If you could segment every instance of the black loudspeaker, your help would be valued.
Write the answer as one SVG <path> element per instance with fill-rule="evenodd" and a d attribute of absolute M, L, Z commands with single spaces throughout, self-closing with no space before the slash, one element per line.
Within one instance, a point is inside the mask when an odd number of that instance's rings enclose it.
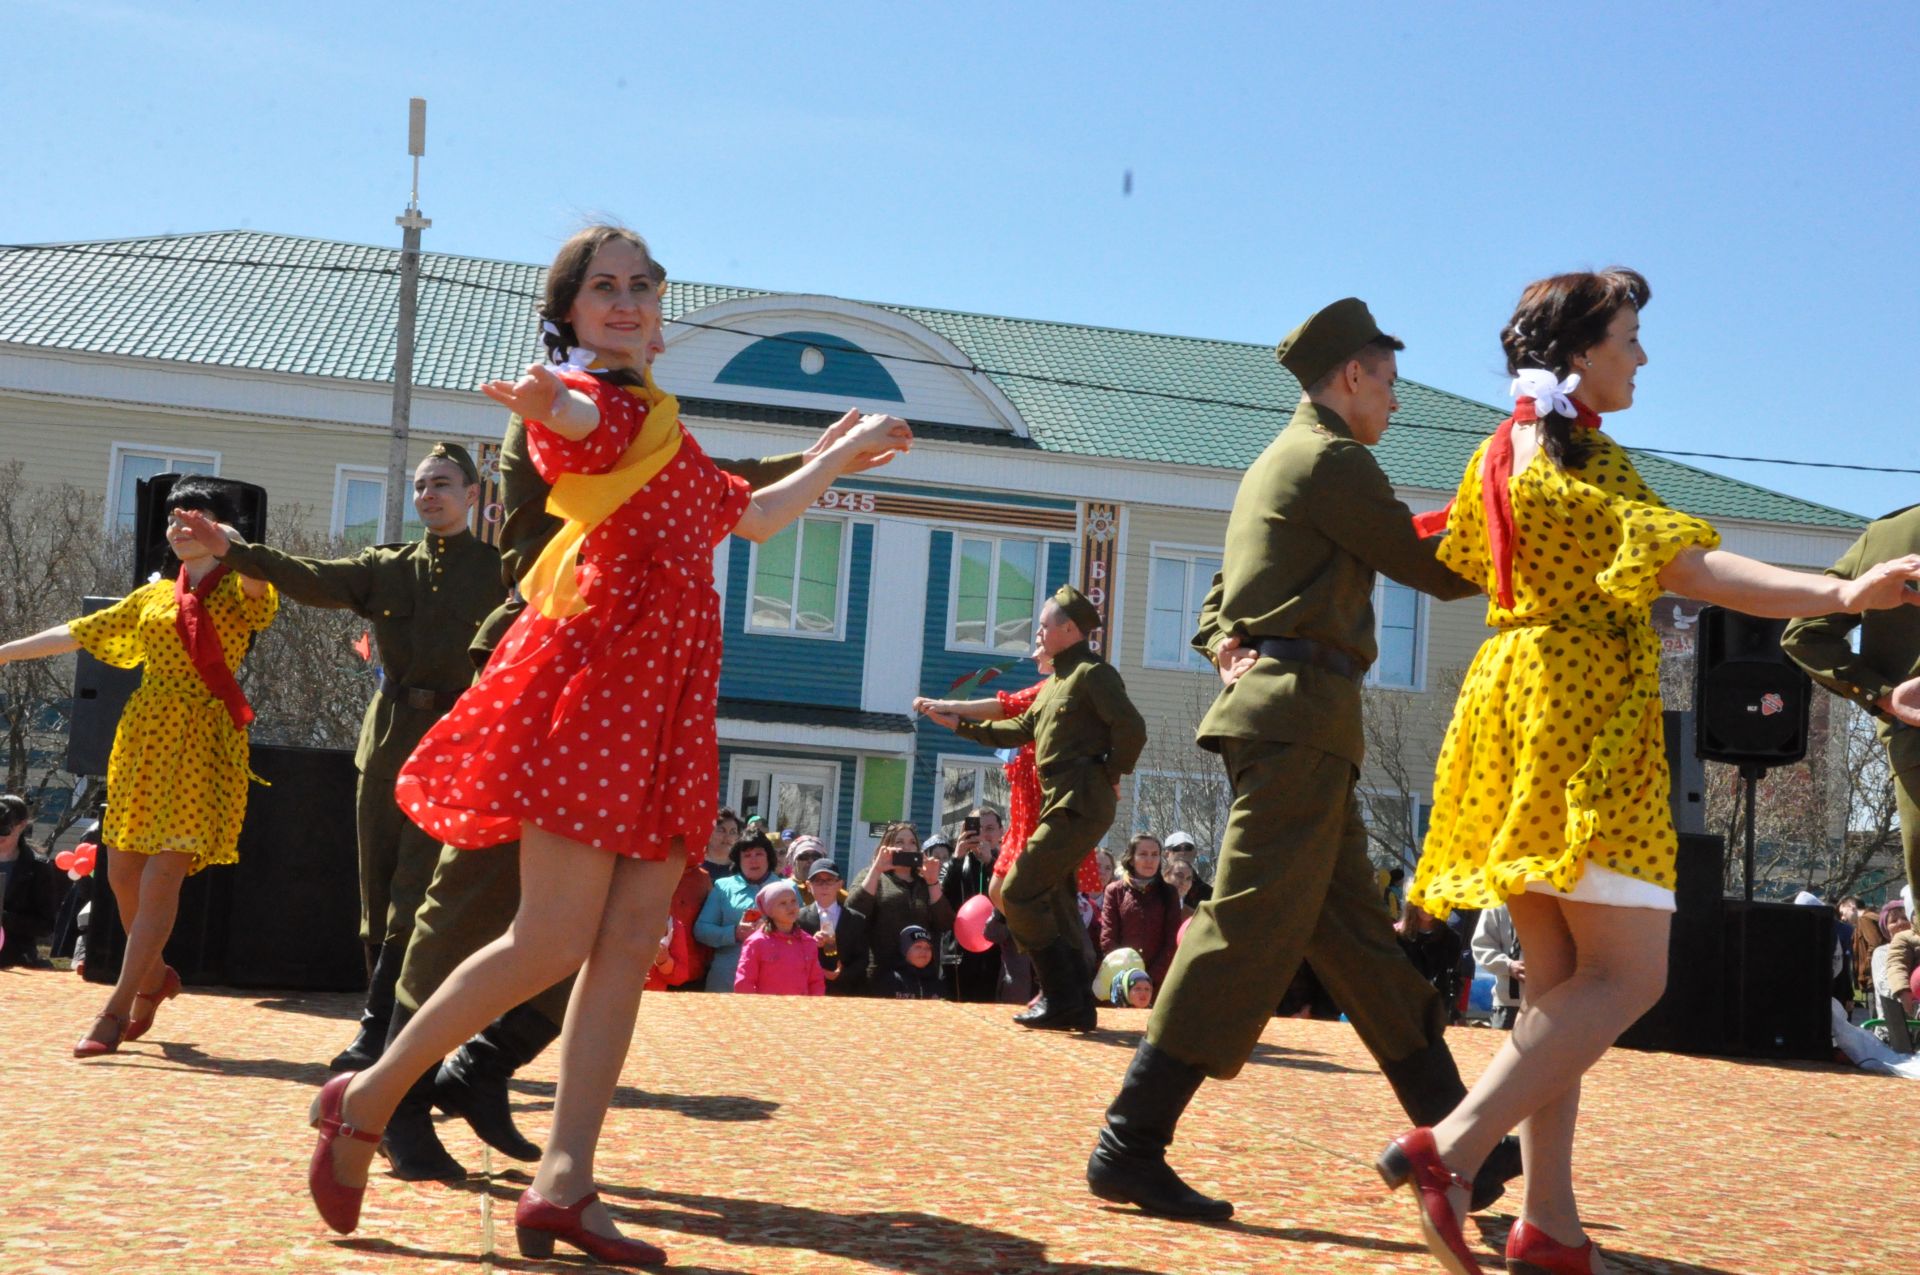
<path fill-rule="evenodd" d="M 137 482 L 135 492 L 135 554 L 133 588 L 145 583 L 156 573 L 171 577 L 176 563 L 165 537 L 167 519 L 164 510 L 166 500 L 174 485 L 188 475 L 168 471 Z M 224 489 L 238 508 L 234 526 L 249 543 L 262 540 L 266 531 L 268 500 L 265 489 L 254 484 L 225 479 L 207 479 Z"/>
<path fill-rule="evenodd" d="M 66 769 L 76 775 L 105 776 L 114 735 L 127 699 L 141 682 L 142 671 L 113 668 L 81 650 L 77 655 L 67 754 Z M 82 600 L 81 613 L 87 616 L 114 604 L 121 599 L 108 597 L 88 597 Z"/>
<path fill-rule="evenodd" d="M 1738 765 L 1779 766 L 1801 761 L 1808 749 L 1811 682 L 1807 674 L 1785 656 L 1779 642 L 1787 621 L 1757 618 L 1712 605 L 1700 611 L 1695 673 L 1696 753 L 1702 759 Z"/>
<path fill-rule="evenodd" d="M 356 772 L 350 751 L 254 746 L 251 767 L 271 787 L 251 786 L 236 865 L 204 869 L 183 884 L 178 918 L 164 957 L 193 985 L 359 992 L 366 988 L 365 958 L 358 933 L 360 908 L 355 825 Z M 126 942 L 105 879 L 105 863 L 96 869 L 96 890 L 88 933 L 88 980 L 111 983 L 117 977 Z"/>
<path fill-rule="evenodd" d="M 1676 1053 L 1707 1054 L 1724 1052 L 1729 1004 L 1722 985 L 1726 936 L 1722 906 L 1724 843 L 1718 836 L 1681 834 L 1676 865 L 1676 907 L 1669 938 L 1668 986 L 1660 1001 L 1620 1037 L 1618 1044 L 1632 1048 Z"/>
<path fill-rule="evenodd" d="M 1696 729 L 1694 712 L 1669 710 L 1664 713 L 1665 753 L 1671 780 L 1670 806 L 1675 830 L 1682 835 L 1704 835 L 1706 831 L 1704 765 L 1694 749 Z"/>
<path fill-rule="evenodd" d="M 1780 903 L 1726 900 L 1722 979 L 1728 1011 L 1729 1052 L 1752 1056 L 1823 1061 L 1832 1059 L 1831 995 L 1835 913 L 1829 908 Z"/>

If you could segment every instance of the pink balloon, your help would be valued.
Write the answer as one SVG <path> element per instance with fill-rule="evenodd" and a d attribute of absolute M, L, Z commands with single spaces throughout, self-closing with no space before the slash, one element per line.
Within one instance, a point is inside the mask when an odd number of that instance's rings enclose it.
<path fill-rule="evenodd" d="M 77 857 L 76 852 L 70 850 L 57 853 L 55 857 L 56 867 L 64 871 L 71 871 L 76 863 Z"/>
<path fill-rule="evenodd" d="M 1177 931 L 1176 938 L 1176 948 L 1183 941 L 1188 930 L 1192 923 L 1193 918 L 1189 915 L 1181 924 Z"/>
<path fill-rule="evenodd" d="M 968 951 L 977 953 L 989 950 L 994 945 L 985 934 L 986 925 L 993 915 L 994 908 L 991 901 L 985 894 L 972 896 L 956 911 L 954 923 L 954 934 L 959 944 Z"/>

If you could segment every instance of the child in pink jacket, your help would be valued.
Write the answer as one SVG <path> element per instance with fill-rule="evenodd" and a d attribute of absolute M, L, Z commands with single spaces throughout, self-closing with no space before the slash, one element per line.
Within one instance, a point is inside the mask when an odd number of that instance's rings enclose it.
<path fill-rule="evenodd" d="M 756 905 L 763 917 L 759 928 L 743 943 L 732 987 L 736 993 L 824 996 L 826 981 L 814 938 L 796 926 L 801 907 L 794 885 L 785 880 L 775 880 L 762 887 L 756 896 Z"/>

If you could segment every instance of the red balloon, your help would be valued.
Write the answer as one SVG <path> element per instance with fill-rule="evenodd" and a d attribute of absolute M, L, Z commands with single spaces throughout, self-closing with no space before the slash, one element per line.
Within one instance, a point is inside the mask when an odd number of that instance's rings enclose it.
<path fill-rule="evenodd" d="M 55 857 L 56 866 L 63 871 L 70 871 L 74 866 L 77 859 L 77 852 L 69 850 L 57 853 Z"/>
<path fill-rule="evenodd" d="M 985 894 L 970 897 L 955 913 L 954 934 L 959 944 L 968 951 L 977 953 L 988 951 L 994 944 L 986 937 L 985 928 L 994 911 L 991 901 Z"/>

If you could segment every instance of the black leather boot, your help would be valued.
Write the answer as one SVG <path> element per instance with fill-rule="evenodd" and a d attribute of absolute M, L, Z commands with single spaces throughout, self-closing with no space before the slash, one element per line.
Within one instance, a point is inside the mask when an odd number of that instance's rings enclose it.
<path fill-rule="evenodd" d="M 1149 1213 L 1167 1217 L 1213 1221 L 1229 1219 L 1235 1211 L 1230 1201 L 1205 1196 L 1188 1186 L 1164 1159 L 1178 1120 L 1206 1077 L 1203 1071 L 1160 1050 L 1143 1038 L 1123 1079 L 1121 1090 L 1106 1114 L 1106 1122 L 1086 1167 L 1087 1182 L 1094 1195 L 1105 1200 L 1133 1205 Z"/>
<path fill-rule="evenodd" d="M 369 989 L 359 1021 L 358 1032 L 350 1045 L 330 1061 L 329 1070 L 334 1073 L 365 1070 L 378 1060 L 388 1038 L 396 986 L 404 956 L 404 944 L 388 944 L 380 948 L 372 966 Z"/>
<path fill-rule="evenodd" d="M 536 1010 L 524 1005 L 509 1011 L 473 1037 L 440 1065 L 433 1083 L 433 1102 L 446 1112 L 463 1117 L 482 1141 L 514 1160 L 537 1161 L 542 1149 L 521 1135 L 513 1123 L 507 1083 L 515 1072 L 543 1052 L 560 1035 L 560 1028 Z"/>
<path fill-rule="evenodd" d="M 1041 1000 L 1032 1008 L 1013 1020 L 1021 1026 L 1042 1030 L 1089 1031 L 1097 1027 L 1097 1014 L 1090 987 L 1091 974 L 1078 944 L 1063 936 L 1033 955 L 1036 974 L 1043 988 Z"/>
<path fill-rule="evenodd" d="M 450 1155 L 437 1136 L 432 1115 L 434 1069 L 429 1068 L 411 1087 L 389 1119 L 379 1150 L 389 1159 L 393 1176 L 405 1181 L 456 1180 L 468 1177 L 466 1169 Z M 402 1005 L 393 1010 L 389 1039 L 397 1037 L 412 1013 Z"/>
<path fill-rule="evenodd" d="M 1436 1029 L 1427 1047 L 1404 1059 L 1380 1063 L 1381 1068 L 1415 1127 L 1430 1127 L 1444 1119 L 1466 1097 L 1466 1089 L 1444 1038 Z M 1486 1209 L 1503 1196 L 1507 1182 L 1520 1175 L 1522 1168 L 1518 1138 L 1510 1135 L 1497 1144 L 1475 1175 L 1469 1207 L 1474 1213 Z"/>

